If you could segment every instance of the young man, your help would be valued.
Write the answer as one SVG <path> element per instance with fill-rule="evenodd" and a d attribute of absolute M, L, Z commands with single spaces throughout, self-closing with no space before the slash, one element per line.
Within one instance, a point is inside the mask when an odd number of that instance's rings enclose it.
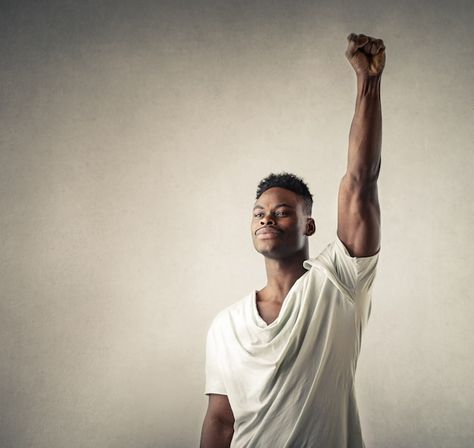
<path fill-rule="evenodd" d="M 251 227 L 254 248 L 265 257 L 267 285 L 219 313 L 212 323 L 208 333 L 206 357 L 206 392 L 209 396 L 209 403 L 202 430 L 201 448 L 227 447 L 326 448 L 364 447 L 354 390 L 354 380 L 362 333 L 370 314 L 371 292 L 380 245 L 380 214 L 377 191 L 377 180 L 380 168 L 381 128 L 380 81 L 385 62 L 385 48 L 382 40 L 352 33 L 348 38 L 347 58 L 356 72 L 357 82 L 356 108 L 350 132 L 347 170 L 339 186 L 337 238 L 315 259 L 309 259 L 308 239 L 316 230 L 311 216 L 312 196 L 302 180 L 291 174 L 271 175 L 259 183 Z"/>

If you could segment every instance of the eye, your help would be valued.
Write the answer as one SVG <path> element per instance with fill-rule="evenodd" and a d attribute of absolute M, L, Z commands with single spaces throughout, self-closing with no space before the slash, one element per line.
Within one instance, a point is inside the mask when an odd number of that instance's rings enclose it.
<path fill-rule="evenodd" d="M 263 213 L 261 212 L 256 212 L 258 213 L 254 213 L 254 217 L 256 218 L 260 218 L 263 217 Z"/>
<path fill-rule="evenodd" d="M 286 210 L 279 210 L 275 212 L 275 215 L 278 216 L 287 216 L 288 214 Z"/>

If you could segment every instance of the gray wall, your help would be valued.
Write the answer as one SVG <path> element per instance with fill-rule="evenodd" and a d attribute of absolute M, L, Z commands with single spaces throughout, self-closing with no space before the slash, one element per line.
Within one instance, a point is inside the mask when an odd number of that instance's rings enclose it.
<path fill-rule="evenodd" d="M 384 140 L 380 192 L 383 214 L 383 245 L 371 319 L 365 337 L 357 375 L 358 398 L 367 447 L 469 447 L 473 438 L 473 360 L 472 227 L 473 2 L 297 1 L 142 1 L 1 2 L 0 207 L 1 242 L 0 261 L 0 445 L 5 448 L 150 447 L 196 447 L 207 399 L 203 394 L 205 332 L 218 310 L 265 284 L 263 261 L 251 247 L 249 224 L 254 192 L 258 180 L 273 170 L 290 170 L 306 178 L 315 195 L 318 231 L 310 243 L 313 256 L 335 237 L 337 185 L 345 167 L 348 132 L 355 99 L 355 78 L 344 56 L 347 34 L 355 30 L 384 38 L 388 56 L 383 82 Z"/>

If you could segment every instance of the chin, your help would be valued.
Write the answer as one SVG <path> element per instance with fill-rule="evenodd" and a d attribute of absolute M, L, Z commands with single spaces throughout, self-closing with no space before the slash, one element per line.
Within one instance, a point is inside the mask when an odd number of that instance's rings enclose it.
<path fill-rule="evenodd" d="M 283 249 L 284 248 L 259 248 L 257 247 L 255 248 L 258 253 L 262 255 L 266 258 L 275 259 L 281 259 L 286 257 L 289 255 L 288 251 Z"/>
<path fill-rule="evenodd" d="M 254 244 L 254 247 L 257 252 L 262 255 L 266 258 L 273 259 L 282 259 L 290 257 L 295 255 L 300 252 L 306 249 L 303 247 L 289 247 L 286 245 L 258 245 Z"/>

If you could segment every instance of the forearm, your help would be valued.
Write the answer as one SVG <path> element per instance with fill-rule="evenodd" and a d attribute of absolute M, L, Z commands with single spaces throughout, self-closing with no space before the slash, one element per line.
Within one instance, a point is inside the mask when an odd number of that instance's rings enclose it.
<path fill-rule="evenodd" d="M 380 96 L 380 90 L 381 76 L 357 76 L 357 95 L 355 111 L 349 135 L 349 146 L 347 172 L 348 180 L 363 184 L 372 183 L 377 180 L 380 168 L 381 154 L 382 126 L 382 118 Z"/>
<path fill-rule="evenodd" d="M 346 52 L 346 56 L 354 69 L 357 77 L 357 95 L 355 111 L 349 135 L 349 146 L 347 171 L 341 182 L 338 201 L 338 235 L 352 256 L 363 257 L 374 255 L 380 249 L 380 210 L 377 191 L 377 182 L 381 159 L 382 120 L 380 96 L 380 89 L 381 77 L 385 64 L 385 47 L 382 40 L 360 34 L 351 33 L 348 37 L 348 46 Z"/>
<path fill-rule="evenodd" d="M 201 438 L 200 448 L 229 448 L 232 440 L 234 430 L 233 429 L 233 425 L 228 424 L 219 420 L 206 417 L 204 421 L 202 429 Z"/>

